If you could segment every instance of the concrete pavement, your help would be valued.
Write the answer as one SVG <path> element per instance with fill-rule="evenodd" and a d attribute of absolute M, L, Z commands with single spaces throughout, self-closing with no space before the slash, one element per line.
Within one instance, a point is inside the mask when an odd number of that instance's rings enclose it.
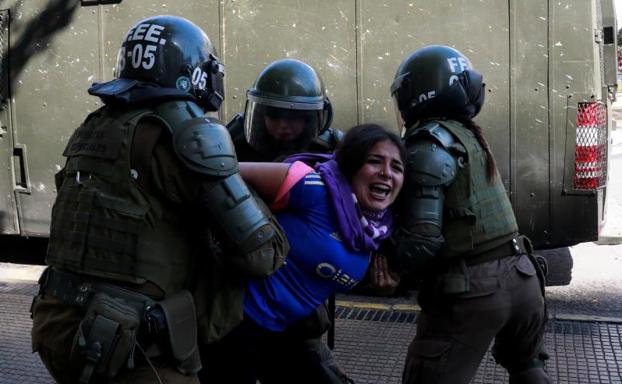
<path fill-rule="evenodd" d="M 617 129 L 611 130 L 609 156 L 608 179 L 606 210 L 606 221 L 599 235 L 598 243 L 611 245 L 622 243 L 622 145 L 622 93 L 618 93 L 616 102 L 612 105 L 612 116 L 615 121 Z"/>

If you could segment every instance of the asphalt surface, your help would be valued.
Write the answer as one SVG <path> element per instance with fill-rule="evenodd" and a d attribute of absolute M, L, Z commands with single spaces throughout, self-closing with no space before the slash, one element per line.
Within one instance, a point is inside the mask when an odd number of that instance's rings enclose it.
<path fill-rule="evenodd" d="M 621 270 L 622 246 L 607 246 L 586 244 L 572 249 L 576 262 L 575 279 L 570 286 L 548 289 L 549 303 L 554 316 L 547 326 L 544 345 L 551 356 L 546 368 L 557 384 L 595 383 L 602 384 L 622 384 L 622 326 L 620 296 L 615 294 L 617 288 L 616 273 Z M 401 380 L 401 372 L 408 345 L 416 330 L 416 305 L 413 298 L 385 300 L 358 296 L 340 296 L 337 307 L 335 360 L 347 370 L 358 384 L 398 384 Z M 28 310 L 33 295 L 36 291 L 36 281 L 42 267 L 0 264 L 0 323 L 4 324 L 0 336 L 0 384 L 53 383 L 38 357 L 30 351 L 30 320 Z M 471 384 L 508 383 L 508 376 L 504 369 L 497 365 L 488 352 Z"/>
<path fill-rule="evenodd" d="M 616 245 L 600 245 L 593 243 L 583 243 L 570 248 L 574 263 L 571 282 L 568 286 L 554 287 L 547 287 L 547 297 L 551 313 L 559 316 L 578 315 L 588 318 L 603 317 L 614 318 L 622 321 L 622 244 Z"/>

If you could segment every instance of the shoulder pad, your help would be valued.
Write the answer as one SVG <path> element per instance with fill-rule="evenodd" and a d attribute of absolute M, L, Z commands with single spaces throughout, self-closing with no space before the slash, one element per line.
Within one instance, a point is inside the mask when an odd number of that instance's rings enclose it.
<path fill-rule="evenodd" d="M 182 100 L 176 100 L 163 103 L 154 108 L 155 111 L 158 116 L 165 121 L 172 135 L 174 135 L 176 130 L 184 125 L 186 121 L 198 118 L 205 118 L 205 114 L 201 108 L 194 102 Z"/>
<path fill-rule="evenodd" d="M 327 141 L 337 143 L 342 142 L 345 135 L 341 130 L 335 128 L 329 127 L 323 134 L 318 137 L 322 138 Z"/>
<path fill-rule="evenodd" d="M 412 143 L 408 146 L 407 169 L 407 176 L 409 181 L 419 185 L 430 186 L 446 186 L 452 183 L 457 174 L 459 161 L 442 146 L 437 145 L 436 140 L 423 138 Z"/>
<path fill-rule="evenodd" d="M 226 128 L 215 120 L 204 117 L 198 117 L 186 121 L 179 127 L 173 130 L 173 144 L 175 151 L 184 164 L 194 171 L 211 176 L 220 177 L 225 177 L 238 172 L 238 164 L 233 144 L 230 136 Z"/>
<path fill-rule="evenodd" d="M 244 112 L 239 112 L 241 113 L 236 113 L 233 117 L 233 119 L 229 120 L 229 121 L 226 126 L 228 131 L 230 132 L 235 130 L 236 131 L 239 129 L 244 127 Z"/>
<path fill-rule="evenodd" d="M 406 135 L 406 140 L 413 139 L 416 137 L 426 136 L 430 136 L 440 143 L 443 147 L 447 148 L 456 141 L 456 140 L 452 133 L 446 128 L 437 122 L 435 121 L 429 121 L 420 126 L 416 127 L 413 131 Z"/>
<path fill-rule="evenodd" d="M 245 117 L 244 113 L 238 113 L 226 124 L 226 128 L 229 132 L 232 138 L 242 135 L 244 135 L 244 121 Z"/>
<path fill-rule="evenodd" d="M 416 128 L 409 134 L 405 138 L 407 143 L 411 141 L 419 139 L 421 137 L 431 137 L 447 150 L 459 156 L 465 156 L 467 153 L 466 149 L 462 143 L 445 127 L 440 123 L 436 121 L 429 121 Z"/>
<path fill-rule="evenodd" d="M 313 140 L 313 144 L 315 144 L 319 146 L 323 149 L 330 152 L 334 151 L 339 143 L 343 141 L 344 133 L 340 130 L 333 128 L 328 128 L 327 130 Z"/>

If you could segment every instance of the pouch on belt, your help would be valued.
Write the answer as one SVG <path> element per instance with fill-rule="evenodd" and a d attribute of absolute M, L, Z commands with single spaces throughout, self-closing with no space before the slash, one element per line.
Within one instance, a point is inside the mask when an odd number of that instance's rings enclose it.
<path fill-rule="evenodd" d="M 72 355 L 79 352 L 86 362 L 80 378 L 80 383 L 88 383 L 93 373 L 109 378 L 114 377 L 124 367 L 133 368 L 133 356 L 138 328 L 141 322 L 141 311 L 137 308 L 120 299 L 112 297 L 105 293 L 96 293 L 91 300 L 87 308 L 86 315 L 79 325 L 72 350 Z"/>
<path fill-rule="evenodd" d="M 201 368 L 200 358 L 197 343 L 197 325 L 195 305 L 191 294 L 184 290 L 154 305 L 161 309 L 165 315 L 171 351 L 173 356 L 178 363 L 177 368 L 182 374 L 196 374 Z"/>

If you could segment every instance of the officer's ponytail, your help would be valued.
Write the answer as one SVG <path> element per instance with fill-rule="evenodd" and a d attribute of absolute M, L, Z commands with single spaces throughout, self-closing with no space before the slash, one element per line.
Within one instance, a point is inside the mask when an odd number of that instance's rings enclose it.
<path fill-rule="evenodd" d="M 482 133 L 482 128 L 471 120 L 464 120 L 462 121 L 469 130 L 473 132 L 477 139 L 480 144 L 486 153 L 487 163 L 487 177 L 488 183 L 492 181 L 495 175 L 497 167 L 495 159 L 489 146 Z"/>

